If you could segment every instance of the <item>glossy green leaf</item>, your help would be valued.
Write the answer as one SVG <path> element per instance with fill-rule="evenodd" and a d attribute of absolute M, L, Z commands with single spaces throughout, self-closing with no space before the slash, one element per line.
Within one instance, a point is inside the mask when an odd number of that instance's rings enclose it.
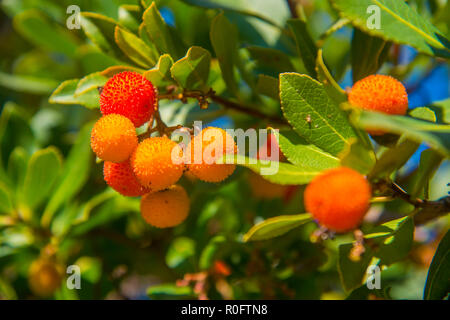
<path fill-rule="evenodd" d="M 314 145 L 310 144 L 303 138 L 296 134 L 294 131 L 286 130 L 279 133 L 273 131 L 278 140 L 282 152 L 291 163 L 295 165 L 304 166 L 315 168 L 319 171 L 339 166 L 339 159 L 326 152 Z"/>
<path fill-rule="evenodd" d="M 417 107 L 419 108 L 415 108 L 408 112 L 408 114 L 412 117 L 420 119 L 425 120 L 432 122 L 436 122 L 437 119 L 436 116 L 435 112 L 429 108 L 425 107 Z"/>
<path fill-rule="evenodd" d="M 83 78 L 78 82 L 77 87 L 75 91 L 74 96 L 79 96 L 84 94 L 91 90 L 97 89 L 100 87 L 104 86 L 104 85 L 108 79 L 108 77 L 104 76 L 101 72 L 97 72 L 88 75 Z"/>
<path fill-rule="evenodd" d="M 146 28 L 148 37 L 150 38 L 161 54 L 167 53 L 171 55 L 172 57 L 177 58 L 180 56 L 180 46 L 176 44 L 177 39 L 174 38 L 174 34 L 171 32 L 170 27 L 166 24 L 158 10 L 154 1 L 145 11 L 143 15 L 143 19 L 145 27 Z"/>
<path fill-rule="evenodd" d="M 356 138 L 356 132 L 350 124 L 345 114 L 329 97 L 325 91 L 322 84 L 306 75 L 302 75 L 294 73 L 285 73 L 280 75 L 280 95 L 283 113 L 285 117 L 297 133 L 311 143 L 333 155 L 337 155 L 344 150 L 344 148 L 350 144 L 349 139 Z"/>
<path fill-rule="evenodd" d="M 143 75 L 157 87 L 165 88 L 169 85 L 174 84 L 174 80 L 172 78 L 170 70 L 174 63 L 172 58 L 167 54 L 163 54 L 165 55 L 160 56 L 159 60 L 157 64 L 153 69 L 146 71 Z"/>
<path fill-rule="evenodd" d="M 40 204 L 47 197 L 59 175 L 62 165 L 61 157 L 58 150 L 52 146 L 38 151 L 33 154 L 29 160 L 23 187 L 22 201 L 30 208 L 34 208 Z"/>
<path fill-rule="evenodd" d="M 268 219 L 252 227 L 243 237 L 244 242 L 261 240 L 265 240 L 274 238 L 284 234 L 308 222 L 312 221 L 311 215 L 307 213 L 306 214 L 290 215 L 279 216 Z"/>
<path fill-rule="evenodd" d="M 435 102 L 431 105 L 427 107 L 432 110 L 435 114 L 437 119 L 436 119 L 438 123 L 443 123 L 450 124 L 450 98 L 448 98 L 448 99 L 440 101 Z"/>
<path fill-rule="evenodd" d="M 27 10 L 15 16 L 13 22 L 15 29 L 31 42 L 37 46 L 49 51 L 61 53 L 71 57 L 75 57 L 78 45 L 74 37 L 68 31 L 63 29 L 59 26 L 51 23 L 42 13 L 37 10 Z"/>
<path fill-rule="evenodd" d="M 344 150 L 340 155 L 341 161 L 341 165 L 343 166 L 352 168 L 365 175 L 371 171 L 375 164 L 376 160 L 375 153 L 371 150 L 366 147 L 360 140 L 354 139 L 349 147 Z"/>
<path fill-rule="evenodd" d="M 203 48 L 194 46 L 189 49 L 185 57 L 174 63 L 170 70 L 173 78 L 177 81 L 182 88 L 193 90 L 201 90 L 205 92 L 209 90 L 208 81 L 210 68 L 211 56 L 209 52 Z"/>
<path fill-rule="evenodd" d="M 440 300 L 445 298 L 449 293 L 449 288 L 448 288 L 450 276 L 450 231 L 447 231 L 446 235 L 441 240 L 434 256 L 429 269 L 424 292 L 424 299 L 429 300 Z"/>
<path fill-rule="evenodd" d="M 90 140 L 91 124 L 85 126 L 80 132 L 76 142 L 70 151 L 68 156 L 64 164 L 62 173 L 60 179 L 58 179 L 56 187 L 53 190 L 52 195 L 44 211 L 41 221 L 43 226 L 49 226 L 54 215 L 63 203 L 72 198 L 82 187 L 89 175 L 91 164 L 92 154 L 90 148 Z"/>
<path fill-rule="evenodd" d="M 210 32 L 210 39 L 219 63 L 223 77 L 228 89 L 234 96 L 238 96 L 238 86 L 234 71 L 234 67 L 236 66 L 238 57 L 238 35 L 235 26 L 230 23 L 223 13 L 217 15 L 212 22 Z"/>
<path fill-rule="evenodd" d="M 80 14 L 80 24 L 84 32 L 89 39 L 103 52 L 111 55 L 116 56 L 116 52 L 117 50 L 114 46 L 113 39 L 108 39 L 101 31 L 89 18 L 84 16 L 84 14 Z"/>
<path fill-rule="evenodd" d="M 443 156 L 434 150 L 430 149 L 422 151 L 418 168 L 413 175 L 412 180 L 409 184 L 407 190 L 411 197 L 422 197 L 427 195 L 427 192 L 423 192 L 425 187 L 427 186 L 444 159 Z"/>
<path fill-rule="evenodd" d="M 58 88 L 53 92 L 49 99 L 49 103 L 62 104 L 71 104 L 69 105 L 79 104 L 91 109 L 99 107 L 99 93 L 96 87 L 81 94 L 76 95 L 76 91 L 79 83 L 79 79 L 73 79 L 62 82 Z"/>
<path fill-rule="evenodd" d="M 389 53 L 390 43 L 378 37 L 372 36 L 355 28 L 354 31 L 351 46 L 351 55 L 352 75 L 354 83 L 359 80 L 365 77 L 376 73 L 385 61 Z"/>
<path fill-rule="evenodd" d="M 347 101 L 347 96 L 345 92 L 339 85 L 333 77 L 325 64 L 323 60 L 323 50 L 319 49 L 317 54 L 316 65 L 317 77 L 319 81 L 323 84 L 325 90 L 330 97 L 336 101 L 334 102 L 341 103 Z"/>
<path fill-rule="evenodd" d="M 404 1 L 390 0 L 332 0 L 333 5 L 339 11 L 341 16 L 349 19 L 355 25 L 371 35 L 380 37 L 386 40 L 408 45 L 412 46 L 424 53 L 448 57 L 450 53 L 449 49 L 443 44 L 448 42 L 436 27 L 421 16 Z M 371 25 L 376 10 L 368 12 L 369 7 L 374 8 L 378 8 L 380 15 L 379 20 L 380 24 L 379 29 Z"/>
<path fill-rule="evenodd" d="M 255 63 L 257 68 L 263 70 L 274 70 L 277 74 L 281 72 L 290 72 L 296 69 L 291 61 L 291 57 L 285 53 L 279 50 L 273 48 L 269 48 L 253 46 L 250 46 L 245 49 L 249 52 L 251 58 Z"/>
<path fill-rule="evenodd" d="M 188 259 L 193 257 L 195 253 L 195 241 L 189 238 L 185 237 L 178 237 L 173 240 L 170 245 L 167 251 L 166 256 L 166 264 L 171 268 L 175 268 L 180 265 Z"/>
<path fill-rule="evenodd" d="M 234 163 L 238 165 L 246 167 L 258 174 L 263 175 L 264 179 L 277 184 L 286 185 L 300 185 L 309 183 L 314 177 L 320 173 L 319 169 L 305 166 L 292 165 L 292 164 L 274 161 L 270 161 L 258 160 L 254 158 L 249 158 L 238 155 L 240 156 L 235 156 Z"/>
<path fill-rule="evenodd" d="M 290 28 L 296 42 L 298 52 L 309 75 L 315 78 L 317 77 L 316 70 L 316 62 L 318 50 L 313 40 L 310 35 L 305 22 L 299 19 L 290 19 L 287 23 Z"/>
<path fill-rule="evenodd" d="M 418 143 L 424 142 L 434 148 L 445 156 L 450 156 L 450 125 L 444 125 L 432 123 L 428 121 L 421 120 L 406 116 L 402 116 L 388 115 L 376 112 L 362 111 L 358 122 L 360 126 L 367 129 L 374 130 L 380 129 L 386 132 L 399 134 L 403 134 L 405 137 Z"/>
<path fill-rule="evenodd" d="M 154 51 L 148 46 L 138 37 L 132 33 L 118 26 L 115 29 L 115 40 L 117 44 L 127 57 L 141 67 L 146 68 L 152 67 L 156 64 L 158 57 L 158 53 Z"/>

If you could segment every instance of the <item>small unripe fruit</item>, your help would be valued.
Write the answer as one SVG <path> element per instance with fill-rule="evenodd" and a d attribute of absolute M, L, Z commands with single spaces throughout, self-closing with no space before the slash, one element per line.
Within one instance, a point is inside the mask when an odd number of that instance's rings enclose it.
<path fill-rule="evenodd" d="M 143 187 L 136 178 L 130 165 L 129 160 L 121 163 L 115 163 L 106 161 L 104 164 L 104 179 L 109 186 L 119 193 L 125 196 L 134 197 L 141 196 L 151 191 L 150 189 Z"/>
<path fill-rule="evenodd" d="M 37 296 L 44 298 L 50 296 L 61 287 L 64 271 L 62 266 L 56 262 L 48 259 L 40 258 L 37 260 L 33 261 L 29 269 L 29 273 L 28 278 L 31 291 Z"/>
<path fill-rule="evenodd" d="M 147 223 L 158 228 L 165 228 L 177 226 L 187 218 L 189 212 L 190 200 L 184 188 L 177 185 L 173 185 L 167 189 L 158 192 L 150 193 L 142 197 L 141 202 L 141 212 L 142 216 Z"/>
<path fill-rule="evenodd" d="M 142 185 L 150 189 L 154 192 L 165 189 L 174 184 L 179 180 L 183 173 L 185 167 L 183 163 L 183 155 L 181 147 L 167 137 L 154 137 L 146 139 L 140 143 L 134 152 L 131 157 L 131 163 L 135 176 Z"/>
<path fill-rule="evenodd" d="M 399 115 L 405 115 L 408 108 L 408 96 L 405 88 L 402 83 L 390 76 L 382 75 L 371 75 L 356 82 L 349 93 L 348 98 L 349 102 L 354 106 L 362 108 L 367 110 L 376 111 L 388 114 Z"/>
<path fill-rule="evenodd" d="M 91 147 L 95 154 L 101 159 L 105 161 L 118 162 L 122 162 L 128 159 L 131 154 L 138 144 L 138 140 L 135 128 L 132 122 L 126 117 L 116 114 L 111 114 L 102 117 L 96 122 L 91 132 Z"/>
<path fill-rule="evenodd" d="M 225 130 L 218 128 L 210 127 L 204 129 L 196 136 L 191 140 L 186 150 L 186 157 L 191 157 L 187 160 L 189 172 L 199 179 L 208 182 L 218 182 L 222 181 L 233 173 L 236 167 L 235 164 L 217 164 L 216 161 L 223 158 L 224 155 L 229 154 L 236 154 L 237 150 L 236 144 L 232 136 L 228 134 Z"/>
<path fill-rule="evenodd" d="M 338 232 L 346 232 L 358 227 L 367 211 L 369 207 L 371 195 L 371 188 L 364 176 L 352 169 L 344 167 L 340 167 L 334 169 L 326 170 L 313 179 L 306 188 L 304 194 L 304 202 L 306 210 L 311 213 L 318 222 L 329 229 Z"/>
<path fill-rule="evenodd" d="M 106 83 L 102 90 L 100 97 L 100 109 L 103 115 L 112 114 L 120 114 L 130 119 L 136 127 L 139 127 L 148 121 L 156 109 L 157 98 L 157 94 L 156 90 L 150 81 L 138 73 L 126 71 L 115 75 L 110 79 Z"/>

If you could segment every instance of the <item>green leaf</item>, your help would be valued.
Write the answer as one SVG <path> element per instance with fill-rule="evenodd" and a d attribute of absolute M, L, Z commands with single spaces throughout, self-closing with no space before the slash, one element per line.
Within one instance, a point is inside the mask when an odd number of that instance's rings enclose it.
<path fill-rule="evenodd" d="M 258 93 L 265 95 L 275 100 L 279 100 L 279 83 L 278 79 L 263 74 L 259 74 L 258 77 L 257 85 L 257 89 Z"/>
<path fill-rule="evenodd" d="M 355 28 L 354 31 L 351 46 L 351 59 L 353 82 L 355 82 L 369 75 L 375 74 L 386 60 L 388 56 L 390 45 L 391 44 L 381 38 L 372 36 Z"/>
<path fill-rule="evenodd" d="M 317 48 L 307 29 L 306 22 L 299 19 L 290 19 L 287 23 L 293 35 L 296 42 L 298 52 L 309 75 L 315 78 L 317 77 L 315 66 L 318 52 Z"/>
<path fill-rule="evenodd" d="M 61 177 L 58 181 L 57 186 L 53 189 L 52 196 L 49 201 L 42 216 L 41 223 L 44 226 L 49 226 L 55 213 L 60 207 L 62 204 L 70 199 L 79 191 L 86 181 L 89 176 L 90 164 L 92 157 L 90 146 L 90 135 L 92 124 L 85 126 L 80 132 L 76 142 L 70 151 L 63 167 Z"/>
<path fill-rule="evenodd" d="M 371 171 L 375 164 L 376 160 L 375 153 L 360 141 L 356 139 L 352 141 L 349 147 L 340 154 L 341 161 L 341 165 L 352 168 L 365 175 Z"/>
<path fill-rule="evenodd" d="M 449 293 L 448 287 L 449 283 L 450 275 L 450 231 L 447 231 L 446 235 L 441 240 L 434 256 L 429 269 L 425 287 L 424 292 L 424 299 L 429 300 L 440 300 L 445 298 Z"/>
<path fill-rule="evenodd" d="M 264 71 L 268 69 L 269 70 L 276 71 L 277 74 L 281 72 L 289 72 L 295 70 L 293 63 L 291 61 L 291 57 L 279 50 L 273 48 L 269 48 L 253 46 L 250 46 L 245 49 L 249 52 L 251 59 L 255 60 L 256 67 Z"/>
<path fill-rule="evenodd" d="M 311 143 L 335 156 L 339 154 L 344 148 L 350 144 L 349 139 L 356 138 L 356 132 L 350 124 L 345 114 L 329 97 L 325 91 L 322 84 L 306 75 L 302 75 L 294 73 L 285 73 L 280 75 L 280 86 L 281 90 L 280 95 L 283 114 L 288 121 L 297 133 Z"/>
<path fill-rule="evenodd" d="M 61 157 L 58 150 L 53 147 L 48 147 L 50 148 L 43 149 L 36 152 L 32 155 L 29 161 L 23 186 L 23 196 L 21 200 L 31 209 L 35 208 L 37 206 L 47 197 L 59 175 L 62 165 Z"/>
<path fill-rule="evenodd" d="M 307 213 L 306 214 L 290 215 L 279 216 L 268 219 L 258 224 L 253 226 L 243 237 L 244 242 L 261 240 L 265 240 L 280 236 L 308 222 L 312 221 L 311 215 Z"/>
<path fill-rule="evenodd" d="M 161 54 L 167 53 L 176 58 L 180 57 L 181 53 L 180 49 L 180 45 L 177 45 L 177 39 L 174 38 L 174 33 L 172 33 L 169 26 L 165 22 L 161 16 L 157 8 L 155 3 L 153 2 L 145 11 L 143 14 L 143 19 L 145 27 L 146 28 L 148 37 L 150 38 Z"/>
<path fill-rule="evenodd" d="M 409 182 L 407 190 L 411 197 L 420 197 L 425 196 L 426 198 L 428 194 L 423 192 L 426 187 L 444 159 L 442 155 L 431 149 L 426 149 L 421 154 L 419 165 L 417 170 L 414 174 L 411 182 Z"/>
<path fill-rule="evenodd" d="M 381 113 L 366 111 L 361 111 L 359 119 L 357 122 L 364 128 L 370 128 L 370 130 L 382 130 L 385 132 L 389 132 L 399 134 L 403 134 L 405 137 L 418 143 L 425 142 L 445 156 L 450 156 L 450 125 L 445 125 L 435 124 L 428 121 L 421 120 L 406 116 L 387 115 Z"/>
<path fill-rule="evenodd" d="M 432 110 L 435 114 L 437 119 L 436 119 L 438 123 L 443 123 L 450 124 L 450 98 L 445 100 L 435 102 L 430 106 L 427 107 Z"/>
<path fill-rule="evenodd" d="M 8 175 L 16 186 L 16 190 L 22 190 L 23 183 L 25 178 L 29 157 L 26 151 L 23 147 L 19 146 L 14 149 L 10 155 L 8 162 L 7 171 Z"/>
<path fill-rule="evenodd" d="M 171 297 L 182 297 L 186 298 L 194 296 L 192 289 L 188 286 L 177 286 L 174 284 L 168 283 L 170 284 L 164 284 L 156 285 L 152 286 L 147 289 L 147 295 L 152 299 L 167 299 Z"/>
<path fill-rule="evenodd" d="M 179 84 L 182 88 L 192 90 L 201 90 L 204 92 L 208 91 L 209 87 L 207 83 L 210 69 L 211 56 L 208 51 L 200 47 L 193 46 L 188 51 L 185 57 L 177 61 L 170 69 L 172 76 Z"/>
<path fill-rule="evenodd" d="M 51 24 L 45 16 L 37 10 L 27 10 L 15 16 L 13 22 L 15 29 L 22 35 L 35 45 L 43 49 L 64 54 L 70 57 L 75 57 L 78 45 L 71 34 L 56 24 Z"/>
<path fill-rule="evenodd" d="M 223 78 L 230 93 L 234 95 L 235 97 L 238 96 L 238 84 L 234 72 L 234 67 L 236 66 L 238 57 L 238 34 L 235 26 L 230 23 L 223 13 L 221 13 L 215 17 L 211 24 L 210 35 L 210 39 L 219 63 Z"/>
<path fill-rule="evenodd" d="M 293 165 L 288 163 L 273 161 L 258 160 L 254 158 L 249 158 L 239 155 L 234 158 L 232 162 L 238 165 L 246 167 L 258 174 L 263 175 L 264 179 L 277 184 L 286 185 L 300 185 L 309 183 L 314 177 L 320 173 L 320 170 L 304 166 Z"/>
<path fill-rule="evenodd" d="M 317 54 L 316 65 L 317 77 L 319 81 L 323 84 L 325 90 L 330 97 L 336 101 L 334 102 L 341 103 L 347 101 L 347 96 L 345 92 L 339 85 L 335 80 L 329 71 L 325 64 L 323 60 L 323 50 L 319 49 Z"/>
<path fill-rule="evenodd" d="M 90 90 L 85 91 L 81 94 L 76 95 L 76 91 L 79 83 L 79 79 L 73 79 L 62 82 L 56 90 L 52 94 L 49 99 L 49 103 L 62 104 L 68 104 L 72 105 L 75 104 L 82 105 L 86 107 L 91 109 L 99 107 L 99 93 L 96 87 Z"/>
<path fill-rule="evenodd" d="M 273 131 L 279 143 L 280 148 L 282 152 L 291 163 L 295 165 L 304 166 L 315 168 L 319 171 L 339 166 L 339 159 L 336 157 L 309 143 L 303 138 L 299 136 L 292 130 L 288 130 L 279 132 Z"/>
<path fill-rule="evenodd" d="M 199 266 L 200 270 L 208 270 L 212 266 L 215 259 L 217 253 L 220 249 L 222 245 L 222 244 L 226 242 L 226 238 L 224 236 L 220 235 L 212 238 L 204 248 L 200 256 L 199 261 Z"/>
<path fill-rule="evenodd" d="M 52 79 L 49 79 L 31 76 L 23 75 L 13 75 L 1 72 L 0 73 L 0 86 L 16 91 L 29 93 L 36 94 L 47 94 L 52 92 L 57 86 L 58 82 Z"/>
<path fill-rule="evenodd" d="M 115 32 L 115 40 L 120 49 L 125 53 L 128 58 L 140 66 L 144 68 L 148 68 L 152 67 L 156 64 L 158 57 L 158 53 L 153 51 L 150 47 L 145 44 L 141 39 L 132 33 L 116 25 Z"/>
<path fill-rule="evenodd" d="M 75 91 L 74 96 L 79 96 L 84 94 L 91 90 L 104 86 L 104 85 L 108 79 L 109 78 L 105 76 L 100 72 L 95 72 L 97 73 L 92 73 L 88 75 L 83 78 L 78 82 L 77 87 Z"/>
<path fill-rule="evenodd" d="M 388 177 L 395 171 L 401 168 L 416 151 L 419 147 L 419 143 L 412 141 L 408 139 L 403 139 L 397 143 L 397 145 L 384 151 L 377 161 L 375 165 L 369 175 L 370 179 L 375 177 L 379 178 Z"/>
<path fill-rule="evenodd" d="M 166 258 L 166 264 L 171 268 L 176 268 L 184 262 L 195 255 L 195 241 L 189 238 L 185 237 L 178 237 L 173 240 L 170 245 L 167 251 Z"/>
<path fill-rule="evenodd" d="M 80 16 L 80 24 L 83 30 L 86 35 L 101 51 L 105 53 L 113 56 L 117 56 L 117 50 L 113 44 L 110 43 L 115 40 L 106 38 L 99 28 L 87 17 L 85 17 L 86 13 L 82 13 Z"/>
<path fill-rule="evenodd" d="M 5 214 L 11 213 L 12 209 L 13 211 L 12 199 L 10 191 L 1 181 L 0 184 L 0 215 Z"/>
<path fill-rule="evenodd" d="M 408 114 L 412 117 L 419 119 L 426 120 L 431 122 L 435 122 L 437 121 L 435 112 L 429 108 L 425 107 L 417 107 L 419 108 L 415 108 L 408 112 Z"/>
<path fill-rule="evenodd" d="M 414 47 L 420 51 L 429 54 L 433 54 L 446 57 L 450 55 L 449 49 L 442 43 L 449 43 L 436 27 L 421 16 L 404 1 L 392 0 L 332 0 L 332 2 L 342 17 L 348 18 L 355 25 L 371 35 L 380 37 L 388 41 L 393 41 L 397 43 L 409 45 Z M 380 13 L 380 29 L 368 27 L 370 17 L 375 13 L 367 13 L 367 9 L 373 5 L 378 6 Z"/>
<path fill-rule="evenodd" d="M 138 31 L 139 25 L 139 23 L 137 19 L 138 15 L 140 19 L 140 12 L 141 14 L 140 7 L 137 5 L 121 5 L 118 10 L 118 15 L 119 23 L 120 23 L 125 27 L 134 32 Z"/>
<path fill-rule="evenodd" d="M 144 72 L 143 76 L 153 83 L 157 87 L 162 87 L 160 88 L 166 87 L 174 83 L 174 81 L 172 78 L 170 70 L 174 63 L 172 58 L 167 54 L 163 54 L 165 55 L 161 55 L 157 64 L 153 69 Z"/>
<path fill-rule="evenodd" d="M 363 280 L 365 276 L 367 268 L 371 263 L 373 256 L 371 249 L 366 247 L 366 250 L 359 261 L 354 261 L 349 258 L 353 245 L 352 243 L 340 244 L 337 251 L 339 252 L 337 266 L 341 282 L 345 290 L 349 291 L 361 286 Z"/>

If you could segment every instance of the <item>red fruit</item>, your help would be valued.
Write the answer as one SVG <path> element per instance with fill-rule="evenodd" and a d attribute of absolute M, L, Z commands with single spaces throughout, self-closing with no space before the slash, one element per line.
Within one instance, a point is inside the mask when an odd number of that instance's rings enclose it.
<path fill-rule="evenodd" d="M 141 196 L 151 191 L 150 189 L 143 187 L 138 181 L 134 175 L 131 167 L 129 161 L 127 161 L 120 163 L 115 163 L 106 161 L 104 164 L 104 179 L 110 187 L 119 193 L 123 195 L 132 197 Z"/>
<path fill-rule="evenodd" d="M 130 119 L 136 127 L 139 127 L 148 121 L 156 108 L 157 98 L 157 92 L 151 82 L 141 75 L 135 72 L 126 71 L 117 74 L 107 81 L 101 92 L 100 99 L 100 109 L 103 115 L 112 114 L 120 114 Z"/>

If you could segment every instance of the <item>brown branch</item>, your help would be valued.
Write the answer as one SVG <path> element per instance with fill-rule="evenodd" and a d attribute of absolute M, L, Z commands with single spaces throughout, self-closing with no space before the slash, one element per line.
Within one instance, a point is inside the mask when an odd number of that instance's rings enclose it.
<path fill-rule="evenodd" d="M 414 219 L 414 223 L 417 225 L 421 225 L 426 223 L 437 218 L 447 215 L 450 211 L 450 196 L 447 196 L 435 201 L 426 200 L 413 197 L 410 195 L 398 185 L 394 182 L 390 181 L 382 181 L 381 184 L 381 188 L 387 188 L 391 194 L 392 197 L 395 198 L 400 199 L 414 206 L 415 210 L 414 210 L 412 215 Z M 376 186 L 380 189 L 380 183 Z"/>

